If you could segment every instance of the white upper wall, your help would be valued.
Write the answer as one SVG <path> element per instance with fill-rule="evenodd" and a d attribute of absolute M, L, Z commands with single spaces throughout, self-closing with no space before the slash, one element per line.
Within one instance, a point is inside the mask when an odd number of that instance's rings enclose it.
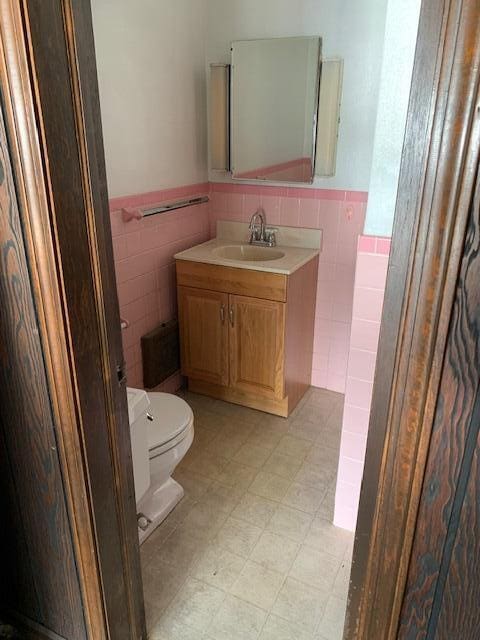
<path fill-rule="evenodd" d="M 207 135 L 205 51 L 207 9 L 205 0 L 92 0 L 92 7 L 109 195 L 116 197 L 206 181 L 208 177 L 207 162 Z"/>
<path fill-rule="evenodd" d="M 386 0 L 296 0 L 112 0 L 92 0 L 92 5 L 109 193 L 110 197 L 127 195 L 203 181 L 208 178 L 207 157 L 206 62 L 228 62 L 230 45 L 233 40 L 301 35 L 320 35 L 323 40 L 323 56 L 341 56 L 345 62 L 341 118 L 336 175 L 331 178 L 315 179 L 314 187 L 367 190 L 369 186 L 384 36 Z M 223 179 L 213 171 L 211 179 Z"/>
<path fill-rule="evenodd" d="M 382 69 L 379 102 L 374 144 L 374 150 L 369 195 L 364 232 L 368 235 L 391 236 L 397 193 L 402 150 L 404 137 L 419 18 L 421 0 L 389 0 L 388 4 L 385 33 L 385 46 Z"/>
<path fill-rule="evenodd" d="M 218 62 L 230 62 L 230 42 L 244 39 L 312 35 L 318 35 L 323 38 L 323 57 L 340 57 L 344 59 L 343 91 L 336 175 L 330 178 L 316 178 L 314 187 L 368 191 L 369 186 L 383 49 L 387 0 L 357 0 L 348 2 L 339 0 L 207 0 L 208 14 L 207 37 L 207 64 Z M 211 172 L 210 177 L 214 180 L 225 179 L 217 172 Z"/>

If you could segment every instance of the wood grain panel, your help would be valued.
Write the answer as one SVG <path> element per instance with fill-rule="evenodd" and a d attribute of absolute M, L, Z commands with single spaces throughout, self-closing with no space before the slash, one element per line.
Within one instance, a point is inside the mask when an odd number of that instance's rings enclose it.
<path fill-rule="evenodd" d="M 473 416 L 470 435 L 466 448 L 466 459 L 472 465 L 463 468 L 460 476 L 458 489 L 460 493 L 458 501 L 458 506 L 465 491 L 459 519 L 455 502 L 452 514 L 453 520 L 448 531 L 444 558 L 439 576 L 441 585 L 445 574 L 446 578 L 443 591 L 435 601 L 427 638 L 439 640 L 446 638 L 450 640 L 477 640 L 480 636 L 480 614 L 478 606 L 480 595 L 480 499 L 479 495 L 480 479 L 480 443 L 479 439 L 480 409 L 480 393 L 477 393 L 477 400 Z M 456 526 L 456 538 L 451 539 Z"/>
<path fill-rule="evenodd" d="M 230 327 L 230 387 L 235 390 L 282 401 L 285 395 L 284 377 L 285 365 L 285 351 L 284 347 L 285 331 L 285 303 L 242 296 L 229 295 Z"/>
<path fill-rule="evenodd" d="M 145 637 L 146 629 L 135 498 L 132 455 L 126 391 L 126 376 L 119 382 L 125 369 L 115 271 L 105 162 L 91 9 L 89 2 L 81 3 L 65 0 L 64 12 L 71 74 L 72 78 L 77 134 L 82 162 L 82 180 L 85 197 L 85 207 L 89 234 L 88 240 L 92 261 L 100 339 L 100 349 L 106 406 L 106 422 L 111 445 L 110 452 L 115 480 L 115 498 L 117 509 L 124 581 L 123 585 L 128 605 L 129 633 L 137 638 Z M 115 572 L 109 579 L 115 582 Z"/>
<path fill-rule="evenodd" d="M 124 382 L 119 385 L 123 361 L 109 222 L 109 216 L 89 2 L 78 3 L 67 0 L 25 0 L 23 4 L 29 35 L 31 66 L 35 70 L 37 109 L 48 177 L 53 215 L 52 223 L 59 248 L 58 259 L 65 288 L 65 304 L 75 376 L 75 386 L 89 474 L 104 598 L 110 637 L 144 637 L 145 629 L 130 442 Z"/>
<path fill-rule="evenodd" d="M 0 410 L 0 506 L 3 515 L 4 521 L 0 527 L 0 542 L 2 569 L 2 578 L 0 582 L 0 608 L 7 606 L 14 607 L 16 611 L 29 612 L 30 619 L 41 620 L 40 603 L 35 588 L 33 570 L 26 538 L 22 516 L 21 506 L 18 502 L 15 486 L 15 473 L 11 466 Z M 3 402 L 3 393 L 0 397 Z"/>
<path fill-rule="evenodd" d="M 480 584 L 480 566 L 477 562 L 480 542 L 480 517 L 478 495 L 472 494 L 472 483 L 478 476 L 478 441 L 480 422 L 478 410 L 480 382 L 480 234 L 480 183 L 477 176 L 477 188 L 472 204 L 462 263 L 452 315 L 438 401 L 435 416 L 422 496 L 420 504 L 399 633 L 399 638 L 454 638 L 469 640 L 480 636 L 480 614 L 468 605 L 480 596 L 475 586 Z M 466 503 L 462 505 L 468 483 Z M 442 620 L 437 629 L 439 616 Z"/>
<path fill-rule="evenodd" d="M 59 278 L 55 238 L 52 232 L 50 203 L 45 182 L 43 154 L 38 135 L 35 100 L 24 30 L 24 15 L 20 3 L 0 1 L 0 77 L 11 156 L 14 172 L 25 244 L 27 253 L 53 413 L 57 429 L 57 442 L 70 518 L 72 536 L 83 597 L 85 621 L 90 638 L 93 634 L 100 640 L 106 637 L 105 616 L 92 515 L 81 430 L 79 426 L 74 384 L 69 350 L 68 333 L 64 320 L 66 316 L 61 292 L 63 284 Z M 22 633 L 26 638 L 42 636 L 37 628 L 30 633 L 29 627 L 33 625 L 32 619 L 21 623 Z"/>
<path fill-rule="evenodd" d="M 353 560 L 345 636 L 348 640 L 396 639 L 407 577 L 446 344 L 448 328 L 467 225 L 478 159 L 479 133 L 478 93 L 480 48 L 479 37 L 480 3 L 472 0 L 423 0 L 400 177 L 391 255 L 384 306 L 365 465 Z"/>
<path fill-rule="evenodd" d="M 222 386 L 227 386 L 229 381 L 228 356 L 229 347 L 228 330 L 228 295 L 223 293 L 179 286 L 178 293 L 179 321 L 181 336 L 181 347 L 182 373 L 187 376 Z"/>
<path fill-rule="evenodd" d="M 287 275 L 228 267 L 182 260 L 176 260 L 177 284 L 181 285 L 264 299 L 285 302 L 287 289 Z"/>
<path fill-rule="evenodd" d="M 287 292 L 287 307 L 285 337 L 285 387 L 289 402 L 289 411 L 292 411 L 304 395 L 311 384 L 315 318 L 315 312 L 318 272 L 318 256 L 288 277 Z"/>
<path fill-rule="evenodd" d="M 19 541 L 11 546 L 3 546 L 0 551 L 12 573 L 2 576 L 4 605 L 61 636 L 70 639 L 86 639 L 83 608 L 58 455 L 54 425 L 33 298 L 2 117 L 0 121 L 0 300 L 0 424 L 3 444 L 2 487 L 1 497 L 4 534 L 10 542 L 18 535 Z M 25 588 L 25 593 L 17 600 L 18 590 Z M 21 551 L 17 557 L 11 555 L 15 548 Z M 10 581 L 14 588 L 7 588 Z"/>

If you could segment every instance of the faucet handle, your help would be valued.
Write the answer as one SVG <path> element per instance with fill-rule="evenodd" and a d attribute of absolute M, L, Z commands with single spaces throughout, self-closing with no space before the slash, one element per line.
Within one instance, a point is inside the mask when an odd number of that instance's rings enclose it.
<path fill-rule="evenodd" d="M 276 244 L 276 234 L 279 230 L 278 228 L 274 227 L 266 227 L 265 230 L 265 239 L 268 245 L 271 246 L 275 246 Z"/>

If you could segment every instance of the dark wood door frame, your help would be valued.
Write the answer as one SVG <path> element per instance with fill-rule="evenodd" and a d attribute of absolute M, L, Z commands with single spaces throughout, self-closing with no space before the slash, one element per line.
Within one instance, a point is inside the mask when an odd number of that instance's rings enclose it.
<path fill-rule="evenodd" d="M 427 459 L 448 331 L 479 159 L 480 137 L 480 5 L 478 0 L 423 0 L 395 216 L 392 250 L 387 281 L 364 473 L 354 550 L 345 637 L 351 640 L 393 640 L 397 635 Z"/>
<path fill-rule="evenodd" d="M 65 0 L 0 0 L 0 81 L 2 104 L 41 336 L 79 578 L 81 586 L 87 636 L 92 639 L 146 638 L 129 430 L 118 307 L 114 270 L 90 7 L 88 2 Z M 15 618 L 27 637 L 55 637 L 32 620 Z"/>
<path fill-rule="evenodd" d="M 53 406 L 86 621 L 88 638 L 145 638 L 145 631 L 125 393 L 116 380 L 122 357 L 112 253 L 90 8 L 86 0 L 0 0 L 0 83 L 7 130 Z M 365 471 L 355 546 L 346 634 L 347 639 L 382 640 L 396 638 L 424 474 L 445 346 L 479 153 L 479 108 L 480 6 L 477 0 L 423 0 L 381 336 Z M 24 621 L 31 637 L 42 637 L 42 633 Z"/>

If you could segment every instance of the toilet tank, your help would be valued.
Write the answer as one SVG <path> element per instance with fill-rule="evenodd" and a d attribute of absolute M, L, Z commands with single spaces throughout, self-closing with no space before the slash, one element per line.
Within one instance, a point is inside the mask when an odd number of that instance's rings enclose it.
<path fill-rule="evenodd" d="M 148 448 L 148 432 L 147 413 L 150 403 L 147 393 L 143 390 L 130 388 L 127 388 L 128 409 L 131 439 L 132 455 L 136 501 L 137 505 L 148 489 L 150 485 L 149 451 Z"/>

